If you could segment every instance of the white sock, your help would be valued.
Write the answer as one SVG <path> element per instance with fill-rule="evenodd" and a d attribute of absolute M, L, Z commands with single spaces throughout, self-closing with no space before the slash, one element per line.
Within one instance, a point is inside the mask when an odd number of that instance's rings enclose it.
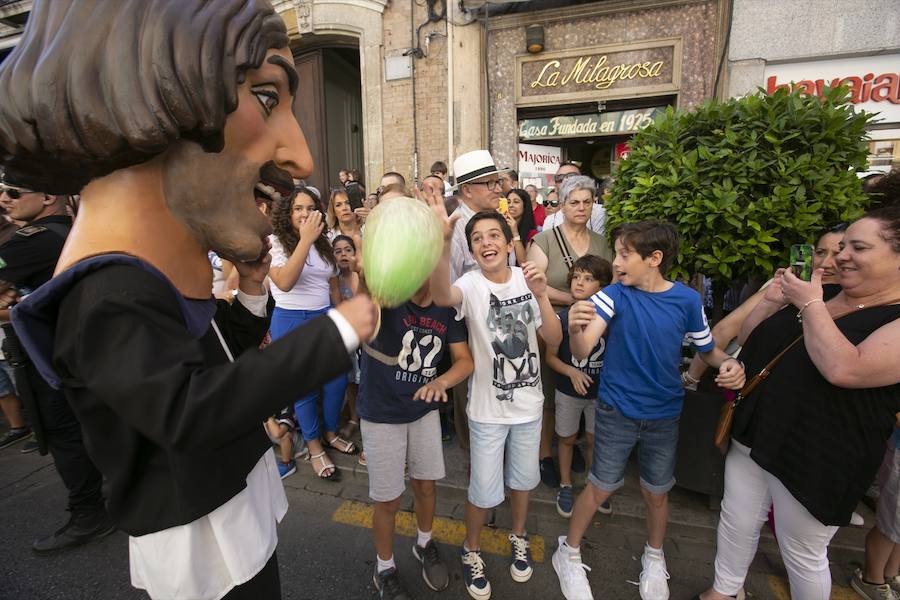
<path fill-rule="evenodd" d="M 388 559 L 384 561 L 376 555 L 377 561 L 377 571 L 380 573 L 392 568 L 396 567 L 393 555 Z"/>
<path fill-rule="evenodd" d="M 661 548 L 657 549 L 650 546 L 649 542 L 645 544 L 644 553 L 651 557 L 656 558 L 663 558 L 664 556 L 663 549 Z"/>
<path fill-rule="evenodd" d="M 560 546 L 563 551 L 570 554 L 576 554 L 580 553 L 580 547 L 571 547 L 568 543 L 564 541 Z"/>
<path fill-rule="evenodd" d="M 423 548 L 431 541 L 432 537 L 432 531 L 424 532 L 417 528 L 417 545 Z"/>

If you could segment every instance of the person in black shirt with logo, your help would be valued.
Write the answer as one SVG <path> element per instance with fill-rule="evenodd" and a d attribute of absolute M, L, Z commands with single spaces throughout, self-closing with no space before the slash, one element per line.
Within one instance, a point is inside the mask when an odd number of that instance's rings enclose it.
<path fill-rule="evenodd" d="M 422 564 L 422 575 L 428 587 L 437 591 L 446 588 L 449 583 L 447 567 L 440 558 L 431 534 L 436 501 L 435 480 L 445 477 L 440 423 L 438 412 L 439 402 L 447 402 L 447 390 L 462 381 L 472 372 L 474 365 L 468 345 L 465 326 L 455 319 L 454 309 L 433 305 L 428 280 L 408 302 L 394 309 L 381 309 L 381 329 L 374 340 L 363 347 L 357 408 L 369 474 L 369 495 L 375 502 L 373 532 L 377 555 L 377 562 L 373 580 L 384 600 L 407 598 L 398 575 L 393 555 L 394 520 L 405 487 L 404 473 L 407 466 L 414 495 L 418 534 L 412 549 L 414 555 Z M 438 365 L 448 348 L 454 365 L 443 375 L 437 376 Z"/>

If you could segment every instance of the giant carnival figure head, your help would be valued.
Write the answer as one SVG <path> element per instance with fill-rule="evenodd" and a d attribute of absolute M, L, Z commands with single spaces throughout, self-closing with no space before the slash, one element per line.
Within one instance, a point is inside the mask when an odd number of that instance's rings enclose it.
<path fill-rule="evenodd" d="M 79 221 L 93 233 L 90 242 L 103 251 L 114 249 L 97 240 L 107 235 L 95 222 L 101 214 L 108 220 L 112 206 L 121 212 L 146 211 L 148 223 L 157 217 L 205 252 L 208 248 L 231 260 L 248 261 L 262 256 L 271 227 L 256 205 L 276 193 L 289 193 L 293 178 L 307 177 L 313 166 L 303 133 L 291 109 L 298 83 L 284 23 L 265 0 L 36 0 L 21 40 L 0 67 L 0 152 L 6 179 L 19 185 L 51 194 L 83 193 Z M 78 238 L 78 222 L 72 236 Z"/>

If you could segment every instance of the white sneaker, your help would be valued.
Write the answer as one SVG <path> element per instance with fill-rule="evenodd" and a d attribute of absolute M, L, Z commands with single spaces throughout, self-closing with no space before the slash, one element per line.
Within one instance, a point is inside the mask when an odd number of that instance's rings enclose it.
<path fill-rule="evenodd" d="M 589 566 L 582 564 L 580 551 L 567 551 L 562 548 L 567 536 L 559 536 L 558 541 L 559 546 L 552 556 L 552 564 L 558 576 L 562 593 L 566 600 L 594 600 L 587 577 L 586 572 L 591 570 Z"/>
<path fill-rule="evenodd" d="M 641 561 L 643 570 L 641 571 L 639 588 L 641 600 L 668 600 L 669 596 L 669 590 L 667 581 L 670 577 L 666 569 L 665 557 L 660 554 L 658 557 L 649 555 L 646 546 Z"/>

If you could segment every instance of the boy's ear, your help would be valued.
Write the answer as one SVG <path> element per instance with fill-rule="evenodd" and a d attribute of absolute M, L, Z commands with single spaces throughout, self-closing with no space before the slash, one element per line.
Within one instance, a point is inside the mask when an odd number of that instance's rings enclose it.
<path fill-rule="evenodd" d="M 663 252 L 660 250 L 654 250 L 648 258 L 650 259 L 649 265 L 654 268 L 658 268 L 660 266 L 664 256 Z"/>

